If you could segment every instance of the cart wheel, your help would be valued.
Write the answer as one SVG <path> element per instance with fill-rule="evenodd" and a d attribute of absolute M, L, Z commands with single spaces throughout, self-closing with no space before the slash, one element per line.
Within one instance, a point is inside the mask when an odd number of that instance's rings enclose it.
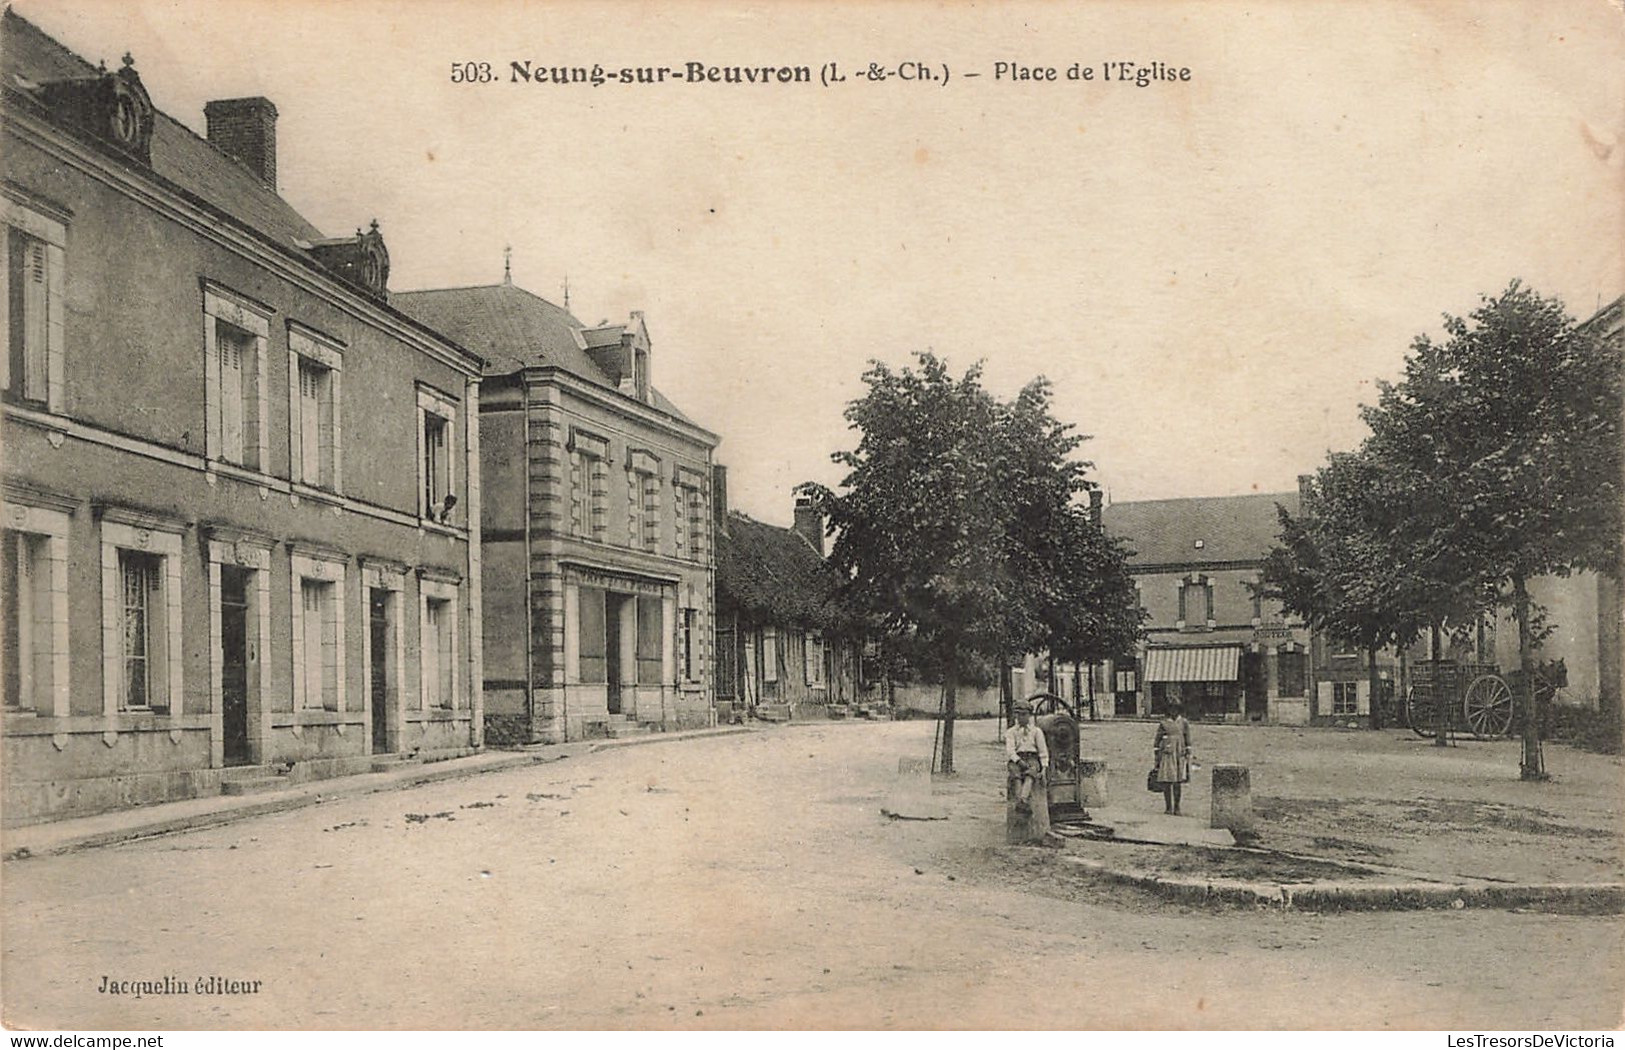
<path fill-rule="evenodd" d="M 1404 713 L 1407 725 L 1417 736 L 1427 739 L 1435 737 L 1437 728 L 1430 695 L 1412 685 L 1407 690 L 1404 702 Z"/>
<path fill-rule="evenodd" d="M 1514 705 L 1512 692 L 1506 681 L 1497 674 L 1479 676 L 1471 682 L 1464 694 L 1463 709 L 1467 727 L 1479 739 L 1490 739 L 1507 735 L 1512 727 Z"/>

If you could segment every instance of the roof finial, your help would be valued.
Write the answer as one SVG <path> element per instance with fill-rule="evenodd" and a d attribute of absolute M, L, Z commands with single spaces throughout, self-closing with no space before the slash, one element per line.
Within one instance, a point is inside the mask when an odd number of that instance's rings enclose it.
<path fill-rule="evenodd" d="M 570 292 L 568 276 L 566 273 L 563 282 L 563 308 L 568 312 L 570 304 Z"/>
<path fill-rule="evenodd" d="M 122 57 L 122 66 L 125 68 L 133 67 L 134 63 L 134 59 L 132 53 L 127 50 Z"/>
<path fill-rule="evenodd" d="M 512 250 L 511 245 L 505 245 L 504 252 L 504 285 L 511 285 L 512 281 L 511 276 L 511 262 Z"/>

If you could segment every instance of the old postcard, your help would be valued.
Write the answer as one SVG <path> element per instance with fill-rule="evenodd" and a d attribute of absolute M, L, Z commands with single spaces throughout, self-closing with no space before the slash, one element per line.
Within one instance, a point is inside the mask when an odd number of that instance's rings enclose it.
<path fill-rule="evenodd" d="M 0 189 L 6 256 L 0 491 L 4 706 L 3 1022 L 10 1031 L 157 1033 L 271 1030 L 1334 1030 L 1451 1033 L 1614 1031 L 1625 1003 L 1621 798 L 1620 372 L 1625 343 L 1625 14 L 1614 0 L 1549 3 L 874 3 L 14 0 L 0 37 Z"/>

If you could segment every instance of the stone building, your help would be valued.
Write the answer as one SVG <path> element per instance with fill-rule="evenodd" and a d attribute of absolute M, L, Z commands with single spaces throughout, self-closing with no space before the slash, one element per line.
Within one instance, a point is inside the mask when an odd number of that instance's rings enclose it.
<path fill-rule="evenodd" d="M 627 324 L 584 326 L 565 310 L 506 281 L 498 285 L 401 293 L 395 299 L 404 311 L 490 358 L 481 399 L 485 629 L 485 718 L 493 742 L 549 742 L 709 724 L 712 717 L 711 661 L 713 544 L 710 505 L 712 451 L 719 438 L 686 417 L 651 384 L 653 350 L 642 315 L 634 313 Z"/>
<path fill-rule="evenodd" d="M 460 753 L 480 745 L 479 546 L 458 509 L 479 504 L 476 414 L 481 360 L 393 308 L 387 288 L 389 257 L 378 229 L 327 239 L 277 195 L 276 107 L 262 97 L 209 103 L 206 138 L 154 108 L 129 55 L 115 72 L 92 66 L 10 11 L 3 20 L 3 134 L 0 193 L 6 254 L 3 444 L 3 636 L 5 812 L 12 823 L 300 778 L 366 770 L 382 755 Z"/>
<path fill-rule="evenodd" d="M 1104 509 L 1104 528 L 1136 552 L 1129 565 L 1147 618 L 1146 639 L 1139 651 L 1106 663 L 1096 711 L 1106 718 L 1158 714 L 1175 698 L 1182 700 L 1189 717 L 1233 721 L 1263 721 L 1304 724 L 1348 707 L 1350 716 L 1368 708 L 1363 685 L 1336 704 L 1331 696 L 1322 706 L 1312 661 L 1311 633 L 1303 623 L 1254 593 L 1266 555 L 1279 534 L 1277 504 L 1297 512 L 1297 492 L 1114 503 Z"/>
<path fill-rule="evenodd" d="M 858 701 L 861 649 L 842 635 L 830 601 L 834 580 L 825 570 L 823 552 L 825 535 L 821 518 L 805 496 L 796 501 L 794 527 L 784 528 L 761 522 L 725 507 L 725 483 L 717 484 L 717 510 L 717 705 L 727 716 L 749 714 L 780 720 L 810 713 L 811 708 L 844 707 Z"/>

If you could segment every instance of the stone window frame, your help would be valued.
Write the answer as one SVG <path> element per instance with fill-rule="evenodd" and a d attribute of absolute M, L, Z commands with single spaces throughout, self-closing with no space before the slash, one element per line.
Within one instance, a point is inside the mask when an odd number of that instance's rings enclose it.
<path fill-rule="evenodd" d="M 675 554 L 678 558 L 702 563 L 706 556 L 706 533 L 705 476 L 703 472 L 678 464 L 675 469 L 672 480 L 674 495 L 674 529 L 676 540 Z"/>
<path fill-rule="evenodd" d="M 421 567 L 418 571 L 419 673 L 419 711 L 425 713 L 437 710 L 460 711 L 468 706 L 463 674 L 460 663 L 462 653 L 459 608 L 461 581 L 454 576 Z M 445 628 L 450 634 L 451 696 L 448 703 L 435 704 L 431 702 L 428 656 L 431 633 L 429 627 L 430 601 L 444 602 L 448 621 Z"/>
<path fill-rule="evenodd" d="M 572 425 L 568 446 L 570 457 L 571 484 L 570 488 L 571 510 L 570 526 L 572 534 L 599 542 L 607 541 L 608 525 L 608 489 L 610 440 L 606 437 Z"/>
<path fill-rule="evenodd" d="M 45 251 L 46 305 L 44 399 L 20 397 L 23 404 L 42 408 L 49 413 L 61 414 L 65 407 L 65 373 L 66 343 L 65 306 L 67 227 L 71 213 L 64 209 L 50 207 L 41 201 L 28 199 L 8 188 L 0 196 L 0 232 L 4 232 L 5 267 L 0 269 L 0 328 L 6 332 L 8 343 L 5 354 L 0 357 L 0 386 L 11 387 L 9 334 L 10 330 L 10 231 L 14 229 L 43 243 Z"/>
<path fill-rule="evenodd" d="M 1205 574 L 1191 573 L 1178 580 L 1176 586 L 1176 593 L 1178 604 L 1178 615 L 1175 629 L 1192 631 L 1211 630 L 1217 626 L 1214 616 L 1214 581 Z M 1186 592 L 1191 587 L 1201 588 L 1205 593 L 1204 599 L 1206 616 L 1199 622 L 1193 622 L 1189 619 Z"/>
<path fill-rule="evenodd" d="M 660 458 L 647 449 L 628 447 L 625 465 L 628 488 L 628 546 L 638 550 L 659 554 L 662 548 L 663 483 Z"/>
<path fill-rule="evenodd" d="M 181 570 L 185 525 L 117 507 L 103 507 L 100 516 L 102 615 L 103 715 L 115 720 L 121 712 L 153 710 L 151 705 L 129 708 L 124 697 L 123 587 L 119 553 L 129 551 L 155 555 L 162 560 L 161 574 L 165 619 L 165 697 L 168 717 L 177 724 L 183 712 L 184 692 L 183 604 Z"/>
<path fill-rule="evenodd" d="M 268 474 L 269 438 L 268 340 L 273 309 L 206 279 L 203 283 L 204 306 L 205 456 L 207 460 L 218 461 Z M 245 419 L 241 458 L 232 460 L 224 454 L 223 402 L 219 392 L 220 378 L 218 327 L 222 322 L 251 336 L 253 343 L 256 418 L 251 442 Z"/>
<path fill-rule="evenodd" d="M 224 698 L 222 684 L 224 656 L 222 572 L 225 567 L 248 569 L 254 573 L 249 604 L 254 619 L 250 635 L 257 647 L 258 675 L 250 680 L 257 691 L 246 699 L 248 710 L 248 738 L 250 759 L 254 764 L 264 760 L 265 722 L 271 695 L 271 558 L 274 540 L 224 528 L 210 528 L 206 546 L 210 642 L 209 708 L 211 735 L 211 761 L 214 768 L 224 767 Z"/>
<path fill-rule="evenodd" d="M 343 439 L 342 409 L 343 342 L 290 319 L 287 323 L 289 351 L 289 415 L 289 480 L 313 490 L 342 494 Z M 328 384 L 326 396 L 331 417 L 330 435 L 325 445 L 318 432 L 318 461 L 318 475 L 324 467 L 332 474 L 328 485 L 321 476 L 313 480 L 304 476 L 301 361 L 308 361 L 326 371 Z"/>
<path fill-rule="evenodd" d="M 457 475 L 456 434 L 459 407 L 457 399 L 427 384 L 419 382 L 416 386 L 416 422 L 418 513 L 420 521 L 444 524 L 442 507 L 445 495 L 455 493 Z M 442 422 L 445 442 L 445 493 L 431 499 L 428 489 L 427 454 L 427 428 L 430 415 Z M 475 513 L 473 508 L 464 508 L 470 513 Z"/>
<path fill-rule="evenodd" d="M 44 603 L 35 600 L 36 614 L 43 603 L 48 614 L 44 621 L 29 621 L 31 654 L 35 665 L 32 694 L 24 703 L 4 709 L 7 715 L 29 715 L 62 718 L 70 717 L 71 679 L 68 585 L 68 561 L 73 506 L 70 502 L 6 486 L 0 492 L 4 499 L 3 525 L 6 530 L 43 539 L 43 560 L 49 568 Z M 41 683 L 39 669 L 42 662 L 48 671 L 47 680 Z"/>
<path fill-rule="evenodd" d="M 290 550 L 290 639 L 292 682 L 292 708 L 296 735 L 300 727 L 299 718 L 302 713 L 327 711 L 342 712 L 347 710 L 346 682 L 347 660 L 346 641 L 348 557 L 341 553 L 300 546 Z M 303 586 L 306 580 L 332 585 L 332 596 L 335 637 L 334 655 L 335 665 L 333 706 L 328 706 L 324 696 L 320 705 L 311 705 L 307 693 L 304 636 Z"/>

